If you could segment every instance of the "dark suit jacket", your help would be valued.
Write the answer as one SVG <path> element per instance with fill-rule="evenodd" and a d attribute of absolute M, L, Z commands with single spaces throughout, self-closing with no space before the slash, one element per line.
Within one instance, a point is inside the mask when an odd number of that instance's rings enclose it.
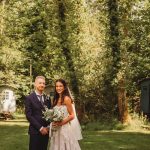
<path fill-rule="evenodd" d="M 30 124 L 29 127 L 29 134 L 37 134 L 41 133 L 39 131 L 42 126 L 45 127 L 47 127 L 49 124 L 49 122 L 48 122 L 43 118 L 42 111 L 44 111 L 44 108 L 41 103 L 37 97 L 35 92 L 32 93 L 28 96 L 25 98 L 25 111 L 26 117 Z M 45 94 L 44 97 L 44 105 L 46 105 L 49 109 L 51 106 L 51 104 L 50 99 L 46 98 Z"/>

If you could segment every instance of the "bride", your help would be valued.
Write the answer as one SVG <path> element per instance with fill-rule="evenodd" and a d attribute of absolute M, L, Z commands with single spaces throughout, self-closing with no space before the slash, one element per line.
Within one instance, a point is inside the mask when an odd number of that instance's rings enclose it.
<path fill-rule="evenodd" d="M 66 83 L 65 80 L 61 79 L 58 79 L 55 84 L 55 90 L 54 101 L 53 106 L 64 112 L 64 119 L 60 122 L 55 122 L 51 123 L 50 132 L 50 146 L 49 150 L 81 150 L 80 146 L 79 145 L 78 140 L 82 139 L 81 129 L 80 126 L 79 122 L 77 118 L 74 104 L 73 99 L 68 88 Z M 52 130 L 52 128 L 56 128 L 57 126 L 57 130 Z"/>

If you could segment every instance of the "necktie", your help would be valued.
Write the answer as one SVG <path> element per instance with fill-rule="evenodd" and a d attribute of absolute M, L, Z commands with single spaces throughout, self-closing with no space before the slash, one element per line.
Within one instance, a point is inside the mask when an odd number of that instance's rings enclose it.
<path fill-rule="evenodd" d="M 42 95 L 37 95 L 42 105 L 44 105 L 42 98 Z"/>

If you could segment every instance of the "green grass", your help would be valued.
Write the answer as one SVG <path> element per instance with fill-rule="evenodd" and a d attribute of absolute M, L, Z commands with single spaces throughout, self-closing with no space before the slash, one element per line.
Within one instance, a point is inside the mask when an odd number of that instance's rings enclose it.
<path fill-rule="evenodd" d="M 149 140 L 150 136 L 150 133 L 129 132 L 114 131 L 89 131 L 84 132 L 84 139 L 85 140 L 81 141 L 81 146 L 83 150 L 150 150 L 150 144 Z"/>
<path fill-rule="evenodd" d="M 139 131 L 129 130 L 131 131 L 123 130 L 108 130 L 106 126 L 107 131 L 106 129 L 105 131 L 103 126 L 103 130 L 95 131 L 93 129 L 91 130 L 87 128 L 87 129 L 83 131 L 83 135 L 84 139 L 80 141 L 81 149 L 84 150 L 150 150 L 150 131 Z M 28 133 L 28 124 L 23 115 L 16 115 L 15 119 L 13 120 L 4 121 L 0 121 L 0 149 L 3 150 L 28 150 L 28 136 L 27 131 Z"/>
<path fill-rule="evenodd" d="M 25 118 L 24 115 L 17 115 L 14 120 L 2 121 L 0 121 L 0 149 L 3 150 L 28 150 L 28 133 L 27 135 L 28 129 L 28 124 L 26 120 L 23 118 Z"/>

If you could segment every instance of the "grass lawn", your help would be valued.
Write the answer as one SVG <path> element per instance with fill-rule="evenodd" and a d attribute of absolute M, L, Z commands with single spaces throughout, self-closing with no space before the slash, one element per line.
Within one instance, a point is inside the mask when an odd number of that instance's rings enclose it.
<path fill-rule="evenodd" d="M 149 139 L 150 137 L 150 133 L 131 132 L 111 131 L 101 131 L 97 132 L 91 131 L 85 131 L 84 134 L 84 139 L 81 143 L 81 146 L 83 150 L 150 150 L 150 143 Z"/>
<path fill-rule="evenodd" d="M 101 131 L 83 131 L 83 135 L 84 139 L 80 141 L 81 149 L 84 150 L 150 150 L 150 131 L 140 131 L 136 132 L 132 131 L 117 131 L 109 130 L 105 131 L 103 130 Z M 28 133 L 27 135 L 28 128 L 28 124 L 24 117 L 19 115 L 19 117 L 13 120 L 4 121 L 0 121 L 0 150 L 28 150 Z"/>

